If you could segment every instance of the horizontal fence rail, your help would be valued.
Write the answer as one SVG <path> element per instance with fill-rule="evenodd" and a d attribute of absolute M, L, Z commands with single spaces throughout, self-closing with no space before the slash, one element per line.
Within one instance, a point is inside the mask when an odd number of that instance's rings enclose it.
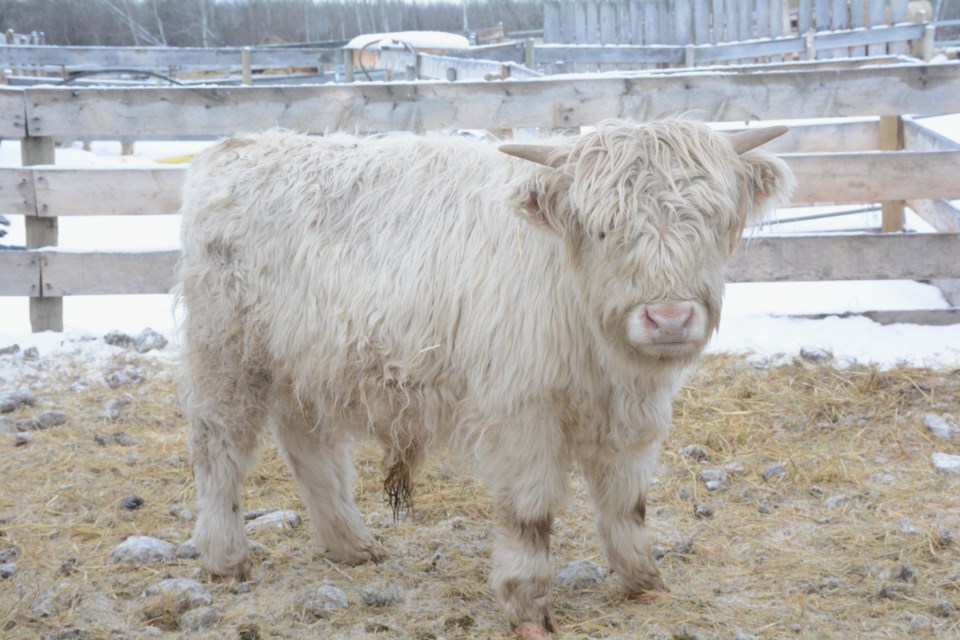
<path fill-rule="evenodd" d="M 646 121 L 684 113 L 707 121 L 739 121 L 828 115 L 834 117 L 960 112 L 960 62 L 934 65 L 912 64 L 876 67 L 742 73 L 730 72 L 691 72 L 682 76 L 649 74 L 588 77 L 556 77 L 496 82 L 405 82 L 338 85 L 262 87 L 52 88 L 0 89 L 0 137 L 51 136 L 95 138 L 209 137 L 278 126 L 309 132 L 336 130 L 367 132 L 398 130 L 487 129 L 584 126 L 615 117 Z"/>
<path fill-rule="evenodd" d="M 50 166 L 39 166 L 30 168 L 0 168 L 0 210 L 23 215 L 50 217 L 98 215 L 152 215 L 176 213 L 180 205 L 180 189 L 185 171 L 182 167 L 112 169 L 86 168 L 73 169 Z M 960 198 L 960 180 L 956 179 L 960 163 L 960 150 L 791 154 L 782 155 L 798 179 L 798 186 L 791 200 L 794 205 L 839 204 L 932 198 Z"/>
<path fill-rule="evenodd" d="M 758 237 L 743 243 L 736 251 L 727 269 L 727 281 L 732 282 L 762 282 L 885 279 L 929 280 L 960 275 L 956 258 L 960 253 L 960 233 L 934 234 L 890 234 L 835 236 Z M 179 250 L 132 252 L 72 252 L 43 249 L 27 252 L 0 252 L 0 295 L 36 295 L 40 288 L 46 296 L 152 293 L 168 293 L 175 284 Z"/>
<path fill-rule="evenodd" d="M 73 69 L 92 68 L 97 69 L 121 67 L 128 68 L 161 69 L 170 68 L 212 69 L 241 68 L 243 55 L 250 55 L 252 69 L 283 68 L 294 66 L 312 67 L 342 63 L 342 54 L 339 48 L 228 47 L 223 48 L 161 47 L 80 47 L 48 46 L 22 46 L 0 47 L 0 63 L 7 66 L 24 67 L 35 65 Z"/>

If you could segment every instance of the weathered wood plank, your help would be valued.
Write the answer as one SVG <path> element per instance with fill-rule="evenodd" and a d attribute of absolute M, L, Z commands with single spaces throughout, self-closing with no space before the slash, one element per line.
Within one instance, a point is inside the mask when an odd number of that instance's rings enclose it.
<path fill-rule="evenodd" d="M 681 45 L 689 44 L 693 42 L 693 22 L 691 6 L 691 0 L 675 0 L 673 4 L 675 43 Z"/>
<path fill-rule="evenodd" d="M 727 270 L 727 281 L 734 282 L 802 281 L 881 279 L 925 280 L 960 275 L 960 234 L 876 234 L 872 235 L 809 236 L 754 238 L 742 244 L 734 254 Z"/>
<path fill-rule="evenodd" d="M 869 22 L 869 26 L 876 27 L 886 24 L 886 0 L 872 0 L 869 3 L 869 11 L 868 16 Z"/>
<path fill-rule="evenodd" d="M 798 11 L 798 30 L 801 35 L 805 34 L 809 30 L 814 27 L 813 20 L 813 13 L 812 6 L 813 0 L 799 0 Z"/>
<path fill-rule="evenodd" d="M 23 215 L 31 215 L 35 213 L 36 206 L 33 188 L 32 170 L 20 168 L 0 168 L 0 213 Z"/>
<path fill-rule="evenodd" d="M 857 317 L 865 317 L 881 325 L 898 324 L 911 324 L 933 326 L 944 326 L 960 323 L 960 308 L 955 307 L 946 309 L 912 310 L 887 310 L 825 314 L 791 315 L 790 318 L 818 320 L 830 317 L 848 318 Z"/>
<path fill-rule="evenodd" d="M 566 45 L 558 46 L 543 45 L 535 48 L 535 54 L 539 63 L 554 63 L 559 62 L 593 64 L 649 63 L 678 64 L 682 62 L 684 53 L 683 48 L 671 45 L 615 46 L 581 45 L 570 46 Z"/>
<path fill-rule="evenodd" d="M 41 270 L 41 286 L 38 295 L 30 298 L 29 305 L 31 328 L 33 332 L 63 330 L 63 310 L 62 299 L 48 294 L 43 286 Z M 27 216 L 25 220 L 26 249 L 35 249 L 57 245 L 59 236 L 58 220 L 54 217 L 42 218 Z M 52 165 L 55 161 L 55 146 L 53 137 L 34 137 L 21 139 L 21 162 L 22 166 L 41 165 Z"/>
<path fill-rule="evenodd" d="M 960 181 L 942 179 L 954 174 L 960 160 L 960 152 L 903 152 L 894 154 L 860 153 L 797 154 L 784 156 L 800 183 L 792 200 L 794 204 L 875 202 L 887 199 L 923 199 L 960 196 Z M 168 214 L 177 214 L 184 167 L 172 167 L 160 169 L 37 169 L 37 200 L 41 213 L 58 216 Z M 877 136 L 876 123 L 844 123 L 835 125 L 810 125 L 792 130 L 782 139 L 770 144 L 771 151 L 792 150 L 822 146 L 821 141 L 844 140 L 863 140 L 865 145 Z M 0 170 L 0 179 L 6 171 L 20 170 Z"/>
<path fill-rule="evenodd" d="M 906 42 L 922 38 L 924 25 L 916 24 L 903 24 L 892 26 L 883 26 L 834 32 L 816 33 L 815 38 L 815 45 L 818 50 L 823 49 L 854 47 L 866 45 L 883 44 L 894 42 Z"/>
<path fill-rule="evenodd" d="M 597 1 L 589 0 L 582 3 L 584 8 L 586 20 L 586 43 L 595 44 L 600 42 L 599 37 L 599 18 Z"/>
<path fill-rule="evenodd" d="M 960 142 L 939 133 L 924 126 L 923 121 L 905 117 L 903 123 L 904 149 L 915 151 L 960 150 Z"/>
<path fill-rule="evenodd" d="M 927 198 L 960 198 L 960 181 L 956 180 L 960 165 L 960 151 L 913 152 L 901 151 L 897 152 L 883 152 L 787 155 L 783 157 L 797 176 L 798 186 L 792 200 L 796 204 L 870 202 Z"/>
<path fill-rule="evenodd" d="M 40 296 L 40 254 L 32 251 L 6 250 L 0 250 L 0 296 Z"/>
<path fill-rule="evenodd" d="M 617 24 L 618 20 L 617 5 L 611 2 L 602 2 L 599 7 L 599 42 L 606 45 L 617 45 L 619 40 Z"/>
<path fill-rule="evenodd" d="M 712 121 L 758 120 L 779 118 L 951 113 L 960 111 L 960 63 L 740 74 L 719 72 L 691 73 L 676 77 L 649 74 L 623 77 L 569 78 L 560 77 L 504 82 L 432 82 L 276 87 L 97 89 L 30 88 L 24 91 L 31 135 L 102 137 L 211 136 L 278 126 L 313 132 L 332 130 L 368 131 L 464 128 L 564 127 L 593 124 L 603 118 L 622 117 L 646 120 L 687 112 Z"/>
<path fill-rule="evenodd" d="M 960 232 L 960 208 L 945 199 L 918 199 L 905 202 L 914 212 L 937 230 L 947 232 Z"/>
<path fill-rule="evenodd" d="M 815 7 L 815 25 L 817 30 L 820 31 L 826 30 L 830 28 L 830 4 L 829 0 L 816 0 Z"/>
<path fill-rule="evenodd" d="M 240 68 L 242 47 L 212 48 L 140 47 L 77 47 L 44 45 L 32 46 L 0 47 L 0 64 L 12 66 L 40 65 L 73 68 L 123 68 L 150 69 L 176 67 L 203 68 Z M 341 58 L 341 48 L 303 48 L 251 47 L 252 68 L 257 69 L 297 66 L 302 67 L 312 67 L 338 63 Z"/>
<path fill-rule="evenodd" d="M 766 0 L 759 0 L 756 4 L 756 36 L 760 38 L 765 38 L 770 36 L 770 3 Z"/>
<path fill-rule="evenodd" d="M 24 103 L 22 90 L 0 87 L 0 138 L 23 138 L 26 134 Z"/>
<path fill-rule="evenodd" d="M 710 33 L 710 16 L 711 12 L 708 0 L 694 0 L 693 15 L 694 44 L 707 44 L 711 42 Z"/>
<path fill-rule="evenodd" d="M 60 296 L 81 295 L 168 293 L 175 283 L 175 266 L 180 254 L 179 250 L 165 251 L 137 252 L 98 252 L 78 253 L 51 251 L 44 251 L 41 269 L 43 285 L 46 295 Z"/>
<path fill-rule="evenodd" d="M 735 253 L 726 273 L 729 282 L 738 282 L 897 279 L 926 280 L 960 274 L 960 265 L 955 258 L 960 252 L 960 234 L 883 234 L 879 235 L 774 237 L 755 238 L 742 245 Z M 50 296 L 144 293 L 167 293 L 175 283 L 175 266 L 179 256 L 178 250 L 136 253 L 100 252 L 85 253 L 43 252 L 42 280 Z"/>
<path fill-rule="evenodd" d="M 752 41 L 723 43 L 711 45 L 704 45 L 696 47 L 695 57 L 700 64 L 708 64 L 732 60 L 753 60 L 760 57 L 781 56 L 789 54 L 802 54 L 805 50 L 805 40 L 800 37 L 790 37 L 764 41 Z"/>
<path fill-rule="evenodd" d="M 549 43 L 557 43 L 562 42 L 561 19 L 559 2 L 553 1 L 545 2 L 543 7 L 544 13 L 544 42 Z"/>
<path fill-rule="evenodd" d="M 860 121 L 824 122 L 808 124 L 791 124 L 790 129 L 787 133 L 764 145 L 764 149 L 776 153 L 829 153 L 871 151 L 879 150 L 879 139 L 878 124 L 876 120 L 864 120 Z"/>
<path fill-rule="evenodd" d="M 41 216 L 109 215 L 144 215 L 176 213 L 179 206 L 184 169 L 180 167 L 112 169 L 96 168 L 71 169 L 49 167 L 34 169 L 37 214 Z"/>

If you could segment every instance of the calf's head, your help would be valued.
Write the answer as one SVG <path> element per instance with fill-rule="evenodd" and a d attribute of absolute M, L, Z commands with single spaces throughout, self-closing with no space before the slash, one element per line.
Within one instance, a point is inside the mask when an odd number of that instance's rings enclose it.
<path fill-rule="evenodd" d="M 698 355 L 717 327 L 722 303 L 725 265 L 748 225 L 790 194 L 795 181 L 785 163 L 756 147 L 786 131 L 785 126 L 727 134 L 719 133 L 702 124 L 674 119 L 641 125 L 622 121 L 603 122 L 593 131 L 554 145 L 503 145 L 501 151 L 542 165 L 521 183 L 514 197 L 521 216 L 544 232 L 555 234 L 563 240 L 568 263 L 574 271 L 578 292 L 595 332 L 618 353 L 632 360 L 688 360 Z"/>

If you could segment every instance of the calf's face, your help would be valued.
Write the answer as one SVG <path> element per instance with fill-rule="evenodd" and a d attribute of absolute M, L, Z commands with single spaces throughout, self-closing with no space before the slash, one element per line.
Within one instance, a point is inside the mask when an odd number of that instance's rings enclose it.
<path fill-rule="evenodd" d="M 786 164 L 769 154 L 751 148 L 787 130 L 778 128 L 727 136 L 698 123 L 674 120 L 642 125 L 613 121 L 599 125 L 596 130 L 555 147 L 508 145 L 501 150 L 546 165 L 521 187 L 516 199 L 522 216 L 545 232 L 556 234 L 564 243 L 568 264 L 574 270 L 581 302 L 595 332 L 618 353 L 632 360 L 690 360 L 699 354 L 718 325 L 722 301 L 725 265 L 747 226 L 790 193 L 794 181 Z"/>

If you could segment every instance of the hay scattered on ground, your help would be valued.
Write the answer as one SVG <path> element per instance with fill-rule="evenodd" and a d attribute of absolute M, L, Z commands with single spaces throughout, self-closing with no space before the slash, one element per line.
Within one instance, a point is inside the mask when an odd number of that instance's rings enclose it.
<path fill-rule="evenodd" d="M 687 638 L 819 638 L 960 637 L 960 475 L 937 472 L 931 463 L 932 452 L 960 453 L 960 439 L 938 440 L 923 424 L 926 413 L 960 415 L 960 372 L 907 368 L 885 370 L 856 366 L 840 370 L 803 361 L 763 369 L 740 357 L 710 356 L 692 375 L 675 403 L 676 429 L 669 440 L 646 516 L 657 537 L 661 571 L 670 591 L 639 602 L 622 597 L 612 576 L 594 590 L 554 589 L 560 638 L 612 637 Z M 11 432 L 0 439 L 0 552 L 18 546 L 17 573 L 0 582 L 0 638 L 72 637 L 87 638 L 511 638 L 486 585 L 491 539 L 489 498 L 481 483 L 461 474 L 459 464 L 435 456 L 418 480 L 414 519 L 395 524 L 383 497 L 378 452 L 371 447 L 358 451 L 358 502 L 389 558 L 380 566 L 344 567 L 327 562 L 312 544 L 309 526 L 260 532 L 251 537 L 263 546 L 252 584 L 205 583 L 213 598 L 217 624 L 187 635 L 178 603 L 148 603 L 142 592 L 167 577 L 199 578 L 197 560 L 179 560 L 139 567 L 106 564 L 111 550 L 130 535 L 150 535 L 177 544 L 188 540 L 192 524 L 170 507 L 192 509 L 193 490 L 184 441 L 185 424 L 177 409 L 171 361 L 120 350 L 102 367 L 58 356 L 20 364 L 19 377 L 3 386 L 32 390 L 38 403 L 5 415 L 14 422 L 54 408 L 68 414 L 67 424 L 33 433 L 21 447 Z M 572 474 L 574 491 L 556 523 L 553 550 L 556 569 L 575 559 L 602 563 L 587 498 Z M 247 484 L 246 508 L 303 510 L 293 481 L 271 444 Z M 310 586 L 325 584 L 344 590 L 351 604 L 323 619 L 303 614 L 295 599 Z M 65 585 L 49 617 L 30 610 L 38 594 L 57 584 Z M 364 589 L 398 588 L 401 600 L 383 607 L 364 605 Z M 144 379 L 109 388 L 103 375 L 132 366 Z M 722 468 L 721 489 L 709 491 L 700 475 L 705 468 Z M 121 502 L 133 493 L 145 500 L 139 510 L 123 510 Z M 705 462 L 680 453 L 687 445 L 701 445 Z M 111 420 L 104 405 L 118 399 L 126 402 Z"/>

